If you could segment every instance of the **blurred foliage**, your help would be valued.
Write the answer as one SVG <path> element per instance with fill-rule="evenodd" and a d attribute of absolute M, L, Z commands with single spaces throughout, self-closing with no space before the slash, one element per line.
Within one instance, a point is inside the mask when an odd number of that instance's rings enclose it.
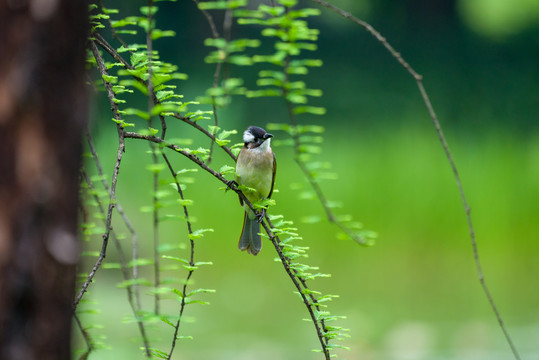
<path fill-rule="evenodd" d="M 530 29 L 537 29 L 539 21 L 539 2 L 532 0 L 518 0 L 509 2 L 501 0 L 483 0 L 473 1 L 461 0 L 458 2 L 460 13 L 468 26 L 473 30 L 484 36 L 494 39 L 503 39 L 508 36 L 515 35 Z"/>

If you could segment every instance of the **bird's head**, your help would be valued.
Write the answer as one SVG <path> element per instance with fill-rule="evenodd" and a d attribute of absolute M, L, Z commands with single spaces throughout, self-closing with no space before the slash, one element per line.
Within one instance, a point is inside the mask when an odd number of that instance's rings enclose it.
<path fill-rule="evenodd" d="M 254 126 L 250 126 L 244 131 L 243 136 L 243 140 L 246 146 L 250 148 L 255 148 L 260 146 L 264 144 L 269 147 L 270 140 L 273 136 L 272 134 L 268 133 L 263 129 L 259 127 Z"/>

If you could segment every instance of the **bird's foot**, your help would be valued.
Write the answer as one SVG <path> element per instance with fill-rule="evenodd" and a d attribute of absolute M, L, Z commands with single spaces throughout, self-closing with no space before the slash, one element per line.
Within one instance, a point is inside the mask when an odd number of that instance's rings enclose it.
<path fill-rule="evenodd" d="M 227 186 L 225 190 L 226 191 L 227 191 L 232 188 L 233 184 L 234 185 L 237 187 L 239 185 L 235 180 L 231 180 L 226 182 Z"/>
<path fill-rule="evenodd" d="M 261 211 L 260 212 L 256 214 L 257 221 L 260 223 L 262 222 L 264 218 L 266 213 L 266 209 L 261 209 Z"/>

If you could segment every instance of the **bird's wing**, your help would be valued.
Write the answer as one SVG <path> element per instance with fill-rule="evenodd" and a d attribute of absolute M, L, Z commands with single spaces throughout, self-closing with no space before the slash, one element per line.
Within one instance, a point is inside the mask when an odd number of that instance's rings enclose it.
<path fill-rule="evenodd" d="M 236 163 L 235 178 L 236 183 L 239 185 L 239 179 L 237 173 L 237 163 L 241 155 L 245 148 L 245 145 L 240 151 L 236 159 Z M 238 197 L 240 204 L 240 206 L 243 206 L 243 201 L 241 197 L 238 193 Z"/>
<path fill-rule="evenodd" d="M 273 157 L 273 166 L 272 179 L 271 188 L 269 193 L 268 198 L 271 198 L 273 192 L 275 180 L 276 174 L 276 170 L 277 168 L 275 155 L 272 151 Z"/>

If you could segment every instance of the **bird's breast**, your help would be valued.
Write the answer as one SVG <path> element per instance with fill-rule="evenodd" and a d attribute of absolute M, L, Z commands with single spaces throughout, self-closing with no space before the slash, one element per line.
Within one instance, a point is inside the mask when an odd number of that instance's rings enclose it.
<path fill-rule="evenodd" d="M 244 191 L 245 194 L 249 201 L 253 202 L 267 197 L 271 189 L 273 174 L 273 154 L 270 148 L 269 150 L 263 152 L 252 149 L 243 148 L 238 157 L 236 167 L 236 181 L 240 184 L 254 189 L 256 191 Z"/>

